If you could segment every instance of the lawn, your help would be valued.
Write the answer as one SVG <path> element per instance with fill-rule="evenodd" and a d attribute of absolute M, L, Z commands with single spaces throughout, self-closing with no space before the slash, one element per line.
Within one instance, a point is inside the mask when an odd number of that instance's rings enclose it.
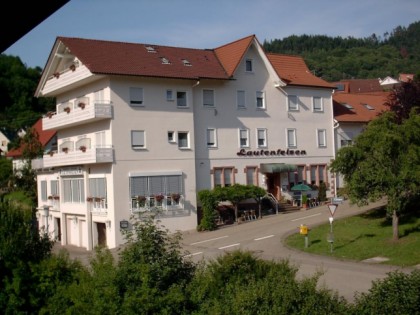
<path fill-rule="evenodd" d="M 391 220 L 387 220 L 384 208 L 353 217 L 334 220 L 332 226 L 334 243 L 329 243 L 331 227 L 329 223 L 311 229 L 308 234 L 308 247 L 305 248 L 305 237 L 299 233 L 291 235 L 285 240 L 285 244 L 290 247 L 310 253 L 358 261 L 376 257 L 382 257 L 390 259 L 382 263 L 402 267 L 420 264 L 420 218 L 413 216 L 400 219 L 399 232 L 400 238 L 397 242 L 392 240 L 392 229 Z"/>

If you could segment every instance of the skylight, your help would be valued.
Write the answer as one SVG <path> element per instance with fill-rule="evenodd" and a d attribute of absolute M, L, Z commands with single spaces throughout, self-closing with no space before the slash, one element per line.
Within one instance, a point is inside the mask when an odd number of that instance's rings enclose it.
<path fill-rule="evenodd" d="M 348 109 L 354 109 L 351 105 L 347 103 L 343 103 L 342 105 L 346 107 Z"/>
<path fill-rule="evenodd" d="M 161 57 L 162 64 L 170 64 L 170 62 L 167 58 L 163 57 Z"/>
<path fill-rule="evenodd" d="M 186 59 L 182 59 L 182 61 L 185 67 L 186 66 L 191 66 L 191 63 Z"/>
<path fill-rule="evenodd" d="M 367 108 L 369 110 L 374 110 L 374 107 L 370 106 L 372 105 L 367 104 L 363 104 L 363 106 Z"/>
<path fill-rule="evenodd" d="M 144 47 L 146 48 L 147 52 L 152 53 L 156 53 L 156 50 L 153 48 L 155 47 L 149 46 Z"/>

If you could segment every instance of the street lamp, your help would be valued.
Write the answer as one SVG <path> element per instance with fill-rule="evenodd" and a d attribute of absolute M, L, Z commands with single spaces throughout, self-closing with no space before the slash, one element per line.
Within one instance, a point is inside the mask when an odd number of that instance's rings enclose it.
<path fill-rule="evenodd" d="M 328 204 L 328 207 L 331 214 L 331 217 L 329 217 L 330 227 L 330 232 L 327 240 L 330 244 L 330 251 L 332 254 L 333 250 L 333 244 L 334 240 L 333 229 L 333 224 L 332 226 L 333 221 L 333 217 L 338 205 L 336 204 L 330 203 L 332 204 Z"/>

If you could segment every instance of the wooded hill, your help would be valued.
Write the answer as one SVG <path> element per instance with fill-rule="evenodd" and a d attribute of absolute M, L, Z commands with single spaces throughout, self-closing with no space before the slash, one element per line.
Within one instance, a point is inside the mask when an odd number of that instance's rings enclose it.
<path fill-rule="evenodd" d="M 391 33 L 385 32 L 382 37 L 375 34 L 365 38 L 343 37 L 330 37 L 323 35 L 303 35 L 299 36 L 293 35 L 285 38 L 268 41 L 264 41 L 263 46 L 267 52 L 296 55 L 302 56 L 310 69 L 315 75 L 329 82 L 338 81 L 344 79 L 361 79 L 384 78 L 388 75 L 398 79 L 399 73 L 408 73 L 417 74 L 420 70 L 420 20 L 406 27 L 398 26 Z"/>

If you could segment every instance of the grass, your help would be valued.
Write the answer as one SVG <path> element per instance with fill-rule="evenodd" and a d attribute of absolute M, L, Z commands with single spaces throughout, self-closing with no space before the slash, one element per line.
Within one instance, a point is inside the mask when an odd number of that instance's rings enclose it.
<path fill-rule="evenodd" d="M 308 232 L 308 247 L 305 248 L 305 237 L 299 233 L 291 235 L 285 240 L 285 244 L 290 247 L 310 253 L 344 259 L 359 261 L 375 257 L 384 257 L 390 259 L 382 263 L 403 267 L 420 264 L 420 219 L 414 215 L 400 219 L 399 230 L 400 237 L 398 241 L 392 241 L 392 227 L 391 220 L 386 219 L 386 213 L 384 209 L 379 209 L 368 212 L 364 214 L 352 217 L 334 220 L 332 226 L 334 240 L 331 253 L 331 244 L 328 240 L 331 227 L 329 223 L 315 227 Z"/>

